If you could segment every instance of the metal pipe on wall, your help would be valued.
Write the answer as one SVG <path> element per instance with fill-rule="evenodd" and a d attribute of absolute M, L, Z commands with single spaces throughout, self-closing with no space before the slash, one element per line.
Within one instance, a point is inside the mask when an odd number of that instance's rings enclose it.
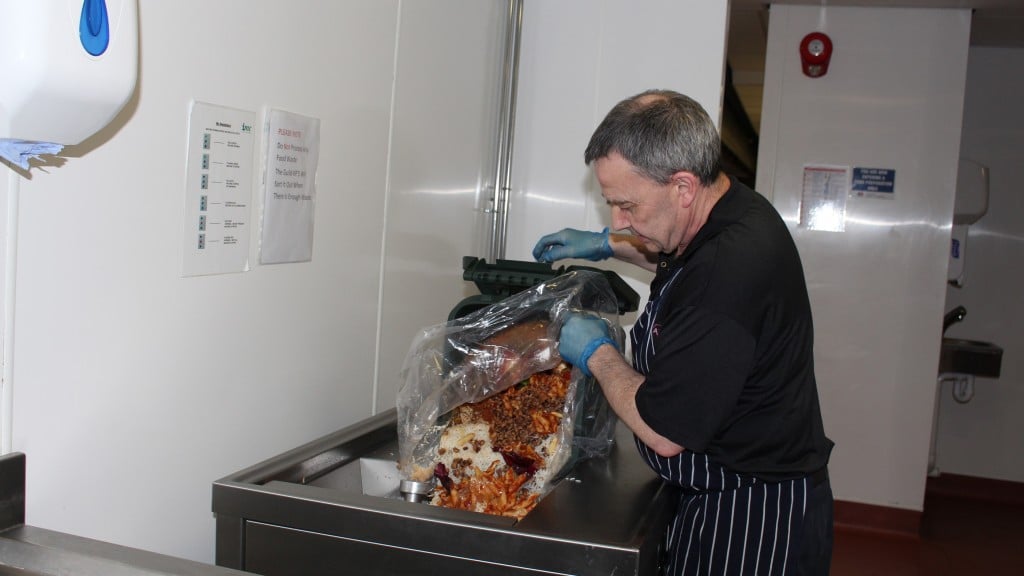
<path fill-rule="evenodd" d="M 13 448 L 12 438 L 13 432 L 14 339 L 15 293 L 16 288 L 17 260 L 18 219 L 21 175 L 12 169 L 9 174 L 9 184 L 7 196 L 7 213 L 4 267 L 3 310 L 2 355 L 2 379 L 0 394 L 0 454 L 10 453 Z"/>
<path fill-rule="evenodd" d="M 514 137 L 517 85 L 523 6 L 523 0 L 510 0 L 506 33 L 501 92 L 500 97 L 494 185 L 494 194 L 492 198 L 492 225 L 488 261 L 492 263 L 505 257 L 507 237 L 508 215 L 510 205 L 512 156 Z"/>

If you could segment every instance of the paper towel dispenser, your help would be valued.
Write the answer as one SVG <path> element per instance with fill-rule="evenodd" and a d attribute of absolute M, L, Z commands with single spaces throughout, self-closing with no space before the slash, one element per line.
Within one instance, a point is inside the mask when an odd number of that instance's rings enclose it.
<path fill-rule="evenodd" d="M 13 139 L 74 145 L 97 133 L 119 113 L 134 92 L 138 71 L 138 0 L 30 0 L 5 3 L 0 21 L 0 114 L 0 139 Z"/>
<path fill-rule="evenodd" d="M 957 184 L 955 192 L 954 225 L 969 225 L 974 223 L 987 212 L 989 191 L 989 167 L 966 158 L 960 158 L 958 167 Z"/>

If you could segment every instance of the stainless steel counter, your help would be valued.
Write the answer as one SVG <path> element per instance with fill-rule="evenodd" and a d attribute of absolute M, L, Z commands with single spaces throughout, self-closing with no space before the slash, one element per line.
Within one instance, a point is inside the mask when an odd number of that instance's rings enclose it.
<path fill-rule="evenodd" d="M 65 533 L 28 526 L 20 526 L 0 533 L 0 575 L 8 574 L 24 576 L 171 576 L 244 576 L 243 572 L 184 559 L 80 537 Z"/>
<path fill-rule="evenodd" d="M 576 466 L 522 521 L 404 501 L 397 493 L 397 428 L 393 409 L 215 482 L 213 488 L 213 508 L 217 521 L 216 564 L 272 576 L 280 574 L 441 575 L 612 574 L 657 575 L 664 532 L 677 500 L 676 491 L 666 486 L 641 462 L 628 431 L 620 425 L 610 457 L 586 460 Z"/>
<path fill-rule="evenodd" d="M 60 532 L 25 525 L 25 454 L 12 453 L 0 457 L 0 575 L 29 576 L 220 576 L 245 576 L 242 572 L 225 568 L 81 537 Z"/>

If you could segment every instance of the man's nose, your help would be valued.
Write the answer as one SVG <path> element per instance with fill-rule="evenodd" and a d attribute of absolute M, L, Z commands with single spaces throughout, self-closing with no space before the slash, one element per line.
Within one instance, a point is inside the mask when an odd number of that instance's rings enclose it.
<path fill-rule="evenodd" d="M 611 206 L 611 218 L 612 228 L 615 230 L 622 230 L 629 227 L 629 221 L 624 210 L 616 206 Z"/>

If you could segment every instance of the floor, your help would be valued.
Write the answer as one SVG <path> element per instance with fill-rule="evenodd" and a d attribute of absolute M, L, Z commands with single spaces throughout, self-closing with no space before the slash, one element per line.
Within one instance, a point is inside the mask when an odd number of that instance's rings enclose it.
<path fill-rule="evenodd" d="M 850 529 L 836 531 L 831 576 L 883 576 L 1024 575 L 1024 505 L 970 500 L 952 496 L 928 494 L 925 502 L 920 539 L 903 536 L 895 536 Z"/>

